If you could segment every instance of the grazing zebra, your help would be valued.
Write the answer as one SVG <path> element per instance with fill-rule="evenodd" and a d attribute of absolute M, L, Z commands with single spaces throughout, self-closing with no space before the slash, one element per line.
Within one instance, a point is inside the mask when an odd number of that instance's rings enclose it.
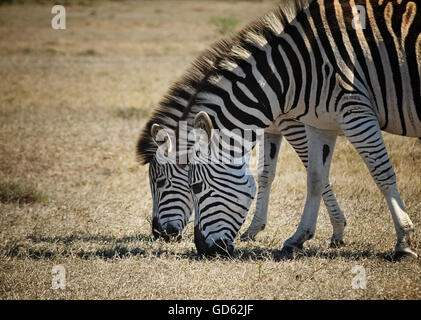
<path fill-rule="evenodd" d="M 222 40 L 216 46 L 220 51 L 207 51 L 194 63 L 189 73 L 171 87 L 169 92 L 161 102 L 159 107 L 145 126 L 137 144 L 137 154 L 141 164 L 149 164 L 149 181 L 153 200 L 152 221 L 152 231 L 155 238 L 162 237 L 166 240 L 173 238 L 178 238 L 188 222 L 193 211 L 193 202 L 186 168 L 179 166 L 167 156 L 170 150 L 178 147 L 174 137 L 179 121 L 189 104 L 194 99 L 198 84 L 217 63 L 218 59 L 230 50 L 229 42 Z M 297 153 L 306 168 L 307 166 L 307 139 L 304 125 L 298 122 L 285 120 L 278 128 L 269 128 L 264 134 L 264 155 L 259 159 L 258 182 L 258 192 L 255 211 L 253 217 L 252 223 L 242 237 L 244 239 L 254 238 L 258 232 L 265 228 L 267 221 L 268 204 L 271 186 L 276 172 L 276 163 L 283 135 Z M 337 202 L 330 186 L 327 182 L 323 196 L 333 228 L 333 234 L 331 240 L 331 246 L 341 246 L 343 242 L 343 234 L 346 224 L 346 220 Z"/>
<path fill-rule="evenodd" d="M 307 196 L 302 218 L 294 235 L 284 243 L 283 253 L 289 254 L 301 249 L 304 243 L 314 235 L 323 188 L 328 181 L 329 170 L 337 135 L 342 134 L 350 141 L 362 158 L 386 200 L 392 216 L 397 236 L 394 259 L 418 257 L 409 247 L 414 228 L 397 190 L 396 179 L 380 130 L 405 136 L 419 137 L 421 133 L 421 7 L 415 1 L 365 0 L 313 0 L 309 4 L 304 1 L 286 1 L 278 8 L 244 29 L 227 46 L 231 49 L 213 48 L 219 53 L 218 62 L 196 86 L 197 90 L 183 115 L 190 128 L 202 129 L 209 137 L 187 145 L 191 161 L 187 167 L 195 205 L 195 227 L 196 245 L 199 251 L 211 253 L 218 252 L 217 247 L 232 252 L 233 241 L 247 212 L 253 187 L 247 180 L 247 164 L 234 166 L 202 163 L 204 142 L 211 151 L 213 142 L 213 129 L 254 130 L 280 125 L 286 119 L 294 119 L 304 124 L 308 142 Z M 218 176 L 232 173 L 229 182 L 222 189 Z"/>

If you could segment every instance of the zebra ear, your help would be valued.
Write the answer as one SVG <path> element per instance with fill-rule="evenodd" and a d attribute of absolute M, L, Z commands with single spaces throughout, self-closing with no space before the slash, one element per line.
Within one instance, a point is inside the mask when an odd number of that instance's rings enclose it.
<path fill-rule="evenodd" d="M 158 124 L 153 124 L 151 128 L 151 136 L 156 145 L 163 151 L 166 156 L 168 155 L 168 154 L 171 150 L 172 145 L 170 137 L 166 129 L 165 128 Z"/>
<path fill-rule="evenodd" d="M 194 128 L 203 130 L 206 133 L 207 137 L 207 142 L 209 143 L 211 142 L 213 127 L 212 121 L 208 114 L 206 112 L 202 111 L 195 116 L 194 121 Z"/>

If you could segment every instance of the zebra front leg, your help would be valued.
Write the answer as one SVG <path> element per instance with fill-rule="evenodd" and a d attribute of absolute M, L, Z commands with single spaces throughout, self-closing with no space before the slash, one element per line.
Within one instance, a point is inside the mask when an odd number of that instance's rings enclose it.
<path fill-rule="evenodd" d="M 392 216 L 397 236 L 397 241 L 394 254 L 394 260 L 400 260 L 406 258 L 417 258 L 417 254 L 410 249 L 410 244 L 414 229 L 413 224 L 406 211 L 403 203 L 399 195 L 396 182 L 396 176 L 393 168 L 388 156 L 377 118 L 373 115 L 369 114 L 364 115 L 360 112 L 353 114 L 351 110 L 344 114 L 341 126 L 345 135 L 363 159 L 377 185 L 385 197 Z"/>
<path fill-rule="evenodd" d="M 305 125 L 308 141 L 308 156 L 307 179 L 307 195 L 304 210 L 300 222 L 296 231 L 292 237 L 285 241 L 281 254 L 286 257 L 291 257 L 296 250 L 301 251 L 303 247 L 304 242 L 312 238 L 315 233 L 318 213 L 320 206 L 320 202 L 324 188 L 328 185 L 330 165 L 337 136 L 337 132 L 318 129 Z"/>
<path fill-rule="evenodd" d="M 264 140 L 263 149 L 259 148 L 258 171 L 258 189 L 256 205 L 252 221 L 249 227 L 241 236 L 241 240 L 253 240 L 259 232 L 263 230 L 267 224 L 268 208 L 271 186 L 276 173 L 277 160 L 282 140 L 282 135 L 264 132 Z"/>

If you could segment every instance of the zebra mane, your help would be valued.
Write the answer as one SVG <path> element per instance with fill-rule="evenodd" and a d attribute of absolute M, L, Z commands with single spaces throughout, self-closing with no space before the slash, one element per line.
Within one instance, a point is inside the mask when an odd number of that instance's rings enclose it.
<path fill-rule="evenodd" d="M 250 46 L 260 47 L 264 46 L 270 38 L 281 33 L 286 25 L 296 18 L 297 14 L 315 0 L 281 0 L 276 8 L 260 18 L 249 24 L 235 35 L 230 38 L 223 39 L 216 42 L 196 59 L 181 79 L 171 86 L 168 92 L 161 101 L 144 128 L 138 141 L 137 146 L 137 154 L 139 162 L 143 165 L 149 163 L 154 159 L 157 147 L 151 136 L 151 126 L 156 123 L 173 130 L 176 130 L 180 120 L 185 120 L 190 112 L 195 102 L 197 94 L 208 79 L 218 75 L 218 73 L 227 70 L 231 70 L 235 65 L 235 61 L 246 59 L 251 54 L 246 48 Z"/>

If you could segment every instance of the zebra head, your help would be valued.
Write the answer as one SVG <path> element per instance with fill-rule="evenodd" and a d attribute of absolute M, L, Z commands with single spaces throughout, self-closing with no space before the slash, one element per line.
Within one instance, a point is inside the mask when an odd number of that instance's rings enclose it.
<path fill-rule="evenodd" d="M 195 221 L 194 234 L 195 244 L 199 254 L 212 255 L 218 254 L 227 255 L 232 255 L 234 247 L 234 239 L 239 231 L 255 196 L 256 189 L 253 176 L 249 173 L 247 160 L 240 163 L 220 163 L 213 161 L 210 156 L 214 143 L 212 143 L 213 129 L 212 123 L 208 115 L 204 112 L 199 112 L 194 121 L 194 128 L 201 132 L 196 138 L 196 142 L 192 150 L 188 167 L 189 173 L 189 183 L 193 197 L 195 213 Z"/>
<path fill-rule="evenodd" d="M 151 135 L 155 143 L 158 147 L 155 156 L 150 163 L 149 170 L 149 177 L 152 197 L 153 199 L 152 222 L 152 231 L 155 238 L 162 237 L 167 241 L 173 238 L 179 239 L 183 230 L 187 224 L 192 213 L 193 205 L 192 197 L 188 183 L 188 171 L 184 168 L 177 166 L 175 162 L 170 160 L 168 156 L 171 152 L 172 146 L 172 140 L 166 129 L 155 123 L 151 128 Z"/>

